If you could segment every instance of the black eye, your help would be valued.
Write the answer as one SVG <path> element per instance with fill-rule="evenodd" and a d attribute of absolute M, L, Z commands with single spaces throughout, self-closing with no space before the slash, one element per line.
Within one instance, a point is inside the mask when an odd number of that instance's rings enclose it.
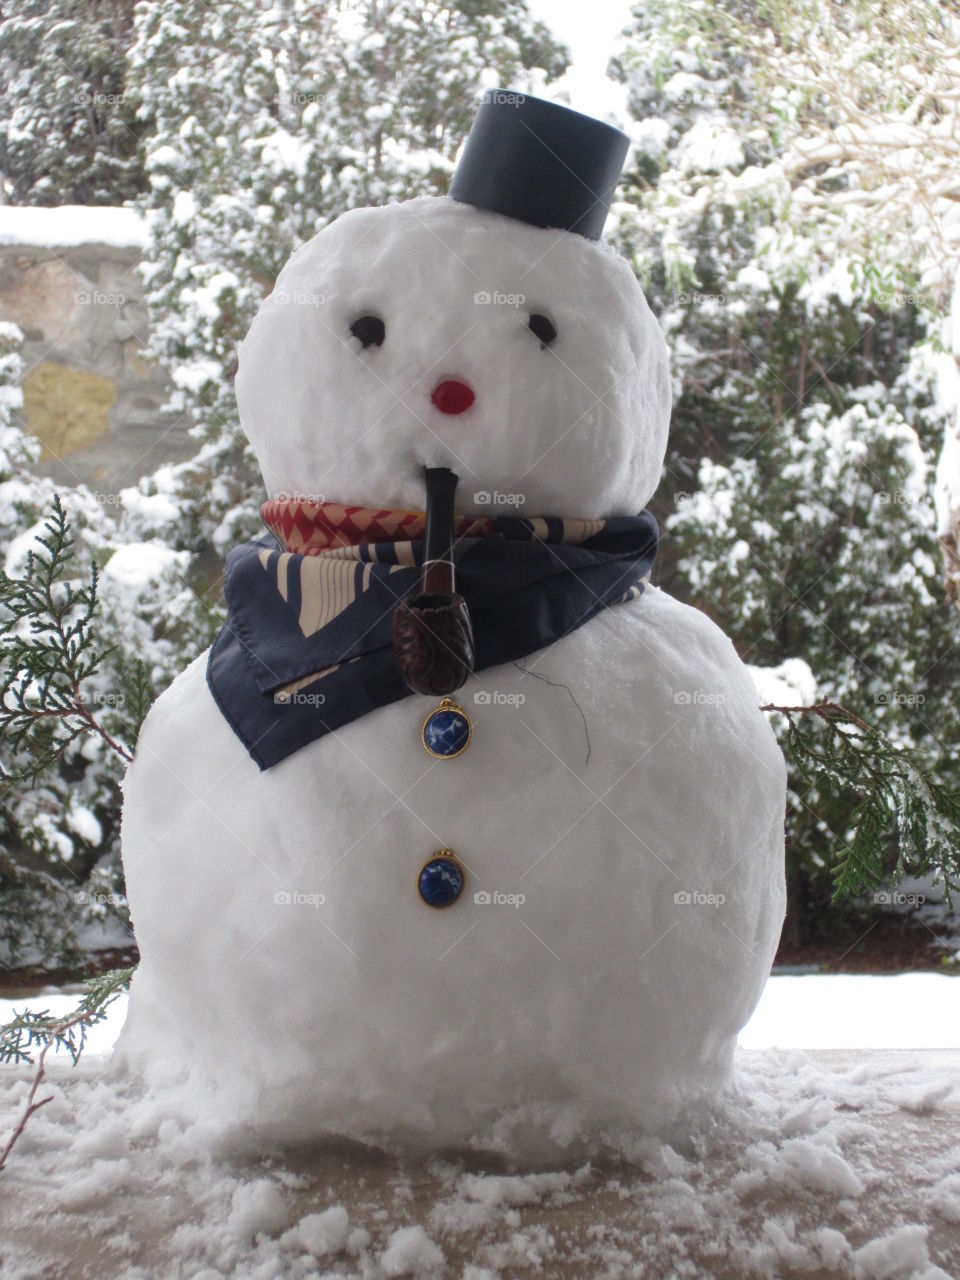
<path fill-rule="evenodd" d="M 529 316 L 528 324 L 530 329 L 539 340 L 542 348 L 547 346 L 555 340 L 558 335 L 556 328 L 547 316 L 538 313 L 534 313 Z"/>
<path fill-rule="evenodd" d="M 368 314 L 360 316 L 350 325 L 350 333 L 359 340 L 364 348 L 381 345 L 385 338 L 385 322 L 377 316 Z"/>

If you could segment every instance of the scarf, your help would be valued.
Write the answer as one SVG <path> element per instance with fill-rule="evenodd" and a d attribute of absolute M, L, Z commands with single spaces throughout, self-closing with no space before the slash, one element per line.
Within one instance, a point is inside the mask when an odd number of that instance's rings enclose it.
<path fill-rule="evenodd" d="M 398 601 L 417 587 L 423 555 L 424 513 L 278 500 L 265 503 L 260 512 L 271 535 L 231 550 L 227 560 L 225 586 L 227 619 L 210 650 L 206 679 L 218 707 L 261 770 L 268 769 L 311 742 L 376 709 L 411 694 L 394 666 L 391 617 Z M 455 555 L 458 588 L 471 612 L 479 670 L 517 660 L 550 644 L 614 604 L 638 598 L 657 551 L 657 523 L 648 512 L 636 516 L 594 520 L 508 516 L 457 517 Z"/>

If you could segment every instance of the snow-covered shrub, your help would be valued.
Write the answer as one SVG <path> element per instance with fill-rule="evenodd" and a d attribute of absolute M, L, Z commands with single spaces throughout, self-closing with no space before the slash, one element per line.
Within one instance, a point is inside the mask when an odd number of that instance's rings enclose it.
<path fill-rule="evenodd" d="M 144 179 L 139 140 L 141 128 L 126 90 L 126 58 L 132 34 L 134 0 L 20 0 L 0 15 L 0 172 L 5 190 L 4 203 L 49 205 L 76 204 L 119 204 L 142 190 Z"/>
<path fill-rule="evenodd" d="M 208 641 L 216 616 L 204 604 L 192 577 L 190 557 L 152 535 L 149 499 L 131 493 L 131 508 L 107 506 L 82 486 L 57 492 L 53 482 L 32 472 L 40 446 L 18 426 L 21 334 L 13 325 L 0 324 L 0 660 L 2 687 L 0 762 L 3 789 L 0 810 L 0 967 L 18 963 L 52 967 L 75 960 L 81 948 L 130 944 L 119 860 L 120 782 L 146 705 Z M 45 595 L 42 560 L 49 557 L 52 524 L 59 501 L 70 540 L 59 557 L 61 571 Z M 83 717 L 65 715 L 65 708 L 79 704 L 103 731 L 71 733 Z M 58 712 L 17 735 L 45 698 Z M 85 628 L 76 629 L 77 619 L 84 617 L 95 568 L 97 609 Z M 46 680 L 69 651 L 76 651 L 76 672 Z M 23 644 L 34 646 L 36 653 L 24 660 Z M 46 625 L 61 612 L 60 627 Z M 68 591 L 78 602 L 67 608 Z"/>
<path fill-rule="evenodd" d="M 937 108 L 937 90 L 959 72 L 933 52 L 950 44 L 951 17 L 944 10 L 903 1 L 882 12 L 866 4 L 734 5 L 722 0 L 653 0 L 640 6 L 612 69 L 628 86 L 638 152 L 620 210 L 619 238 L 634 260 L 672 347 L 675 400 L 670 451 L 656 506 L 668 527 L 660 580 L 716 617 L 748 662 L 771 668 L 800 657 L 812 667 L 819 695 L 837 699 L 904 745 L 915 745 L 938 779 L 955 780 L 954 752 L 960 726 L 951 693 L 958 626 L 944 596 L 931 497 L 934 463 L 945 420 L 935 384 L 937 336 L 949 278 L 946 200 L 931 199 L 949 177 L 949 125 Z M 802 783 L 793 773 L 789 817 L 790 930 L 795 938 L 820 932 L 830 894 L 829 866 L 848 840 L 854 801 Z M 893 175 L 908 141 L 912 164 Z"/>

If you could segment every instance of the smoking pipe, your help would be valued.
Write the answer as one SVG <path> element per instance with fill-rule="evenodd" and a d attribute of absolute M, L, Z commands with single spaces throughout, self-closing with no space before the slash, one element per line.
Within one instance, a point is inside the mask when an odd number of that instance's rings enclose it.
<path fill-rule="evenodd" d="M 396 606 L 393 618 L 393 649 L 396 666 L 411 691 L 437 696 L 449 695 L 461 687 L 474 669 L 475 651 L 471 621 L 465 599 L 457 593 L 453 554 L 454 532 L 454 496 L 459 477 L 448 468 L 429 468 L 425 469 L 426 495 L 426 522 L 424 558 L 419 581 L 414 591 Z"/>

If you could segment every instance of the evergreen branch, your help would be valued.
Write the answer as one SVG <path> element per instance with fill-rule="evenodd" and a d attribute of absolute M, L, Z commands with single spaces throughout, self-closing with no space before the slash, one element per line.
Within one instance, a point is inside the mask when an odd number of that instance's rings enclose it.
<path fill-rule="evenodd" d="M 88 982 L 86 993 L 74 1011 L 65 1018 L 55 1019 L 48 1012 L 36 1013 L 26 1009 L 0 1030 L 0 1063 L 33 1063 L 32 1049 L 40 1047 L 35 1073 L 24 1108 L 11 1136 L 0 1152 L 0 1171 L 4 1170 L 10 1154 L 32 1116 L 54 1098 L 52 1094 L 37 1101 L 37 1094 L 45 1076 L 46 1055 L 51 1048 L 62 1048 L 69 1052 L 75 1066 L 84 1047 L 88 1028 L 104 1020 L 107 1009 L 129 985 L 134 968 L 113 970 Z"/>
<path fill-rule="evenodd" d="M 131 967 L 109 971 L 90 980 L 79 1004 L 66 1018 L 58 1018 L 46 1011 L 39 1012 L 27 1009 L 15 1015 L 12 1021 L 0 1028 L 0 1064 L 33 1064 L 33 1050 L 52 1045 L 69 1053 L 75 1065 L 84 1047 L 87 1029 L 103 1020 L 107 1008 L 129 985 L 135 968 Z"/>
<path fill-rule="evenodd" d="M 4 665 L 0 688 L 0 740 L 6 741 L 14 758 L 23 760 L 22 767 L 9 769 L 6 776 L 14 781 L 33 781 L 61 757 L 73 741 L 86 734 L 97 736 L 127 764 L 133 754 L 112 736 L 90 708 L 83 694 L 83 683 L 100 670 L 111 650 L 98 651 L 90 628 L 98 609 L 98 577 L 95 564 L 91 566 L 88 584 L 78 587 L 68 576 L 75 559 L 74 539 L 59 496 L 55 495 L 53 514 L 45 521 L 45 533 L 36 539 L 43 550 L 28 552 L 25 578 L 13 578 L 0 573 L 0 659 Z M 145 675 L 140 675 L 140 694 L 146 689 Z"/>
<path fill-rule="evenodd" d="M 852 837 L 838 855 L 832 870 L 834 902 L 891 880 L 896 883 L 908 875 L 921 876 L 931 874 L 944 885 L 945 902 L 950 905 L 953 891 L 960 889 L 960 791 L 943 785 L 930 776 L 913 751 L 895 744 L 888 736 L 839 704 L 826 699 L 809 706 L 764 705 L 760 710 L 779 714 L 786 719 L 785 747 L 799 775 L 812 784 L 826 782 L 836 793 L 851 792 L 857 799 L 851 815 Z M 891 866 L 891 842 L 897 851 Z"/>

